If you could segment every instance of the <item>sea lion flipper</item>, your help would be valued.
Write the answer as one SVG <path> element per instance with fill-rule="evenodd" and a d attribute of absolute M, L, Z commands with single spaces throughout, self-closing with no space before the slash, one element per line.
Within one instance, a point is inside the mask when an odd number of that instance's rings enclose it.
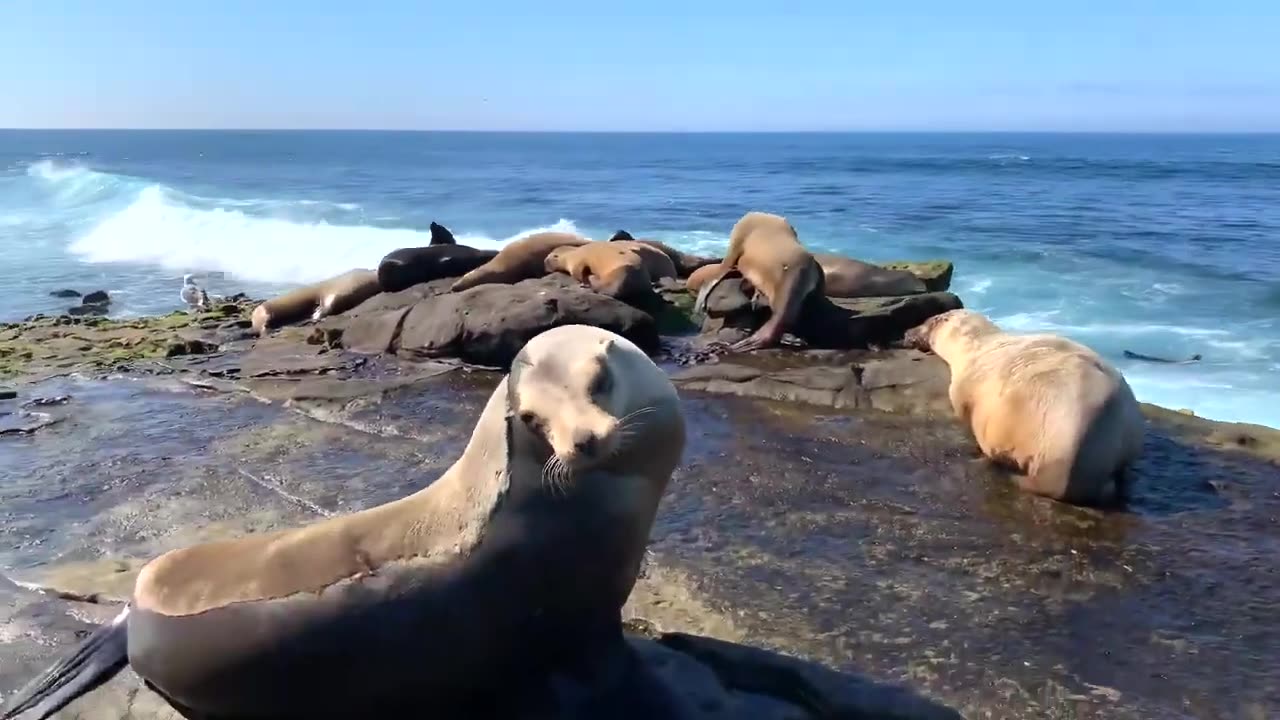
<path fill-rule="evenodd" d="M 711 293 L 718 284 L 727 278 L 732 273 L 737 271 L 731 268 L 722 272 L 710 280 L 705 282 L 698 294 L 693 309 L 693 314 L 706 314 L 706 304 Z"/>
<path fill-rule="evenodd" d="M 620 229 L 615 232 L 609 239 L 609 241 L 634 241 L 634 238 L 628 231 Z"/>
<path fill-rule="evenodd" d="M 457 245 L 456 240 L 450 229 L 434 221 L 430 223 L 431 240 L 429 245 Z"/>
<path fill-rule="evenodd" d="M 127 617 L 129 612 L 127 608 L 110 623 L 95 630 L 69 655 L 64 657 L 12 697 L 0 716 L 0 720 L 11 720 L 27 712 L 32 712 L 31 720 L 45 720 L 79 697 L 95 689 L 112 678 L 128 664 L 127 649 Z"/>

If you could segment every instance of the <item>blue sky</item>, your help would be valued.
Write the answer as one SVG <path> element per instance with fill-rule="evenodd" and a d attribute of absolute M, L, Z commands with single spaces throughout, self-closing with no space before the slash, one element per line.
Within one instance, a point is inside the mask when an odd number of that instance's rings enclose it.
<path fill-rule="evenodd" d="M 0 127 L 356 128 L 562 130 L 1029 130 L 1280 131 L 1280 3 L 1275 0 L 1127 0 L 1058 2 L 797 0 L 793 3 L 713 0 L 597 2 L 468 1 L 188 0 L 3 0 L 0 14 Z"/>

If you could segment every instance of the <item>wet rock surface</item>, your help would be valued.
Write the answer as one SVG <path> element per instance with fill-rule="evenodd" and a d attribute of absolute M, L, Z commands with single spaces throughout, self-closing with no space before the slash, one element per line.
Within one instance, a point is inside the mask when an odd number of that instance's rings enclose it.
<path fill-rule="evenodd" d="M 635 649 L 655 676 L 693 698 L 717 697 L 716 713 L 754 703 L 751 717 L 824 717 L 813 707 L 838 707 L 837 691 L 805 673 L 839 672 L 843 690 L 864 688 L 863 703 L 940 701 L 971 717 L 1030 718 L 1268 717 L 1280 711 L 1280 633 L 1271 617 L 1280 589 L 1277 465 L 1266 453 L 1277 433 L 1238 427 L 1152 410 L 1148 445 L 1127 511 L 1098 512 L 1027 496 L 979 458 L 967 434 L 948 414 L 945 364 L 916 351 L 858 352 L 775 350 L 672 371 L 689 416 L 690 444 L 655 523 L 649 560 L 627 607 Z M 180 358 L 158 378 L 97 381 L 56 378 L 21 387 L 23 397 L 69 397 L 65 419 L 56 426 L 0 443 L 0 569 L 17 582 L 57 590 L 56 596 L 20 587 L 0 588 L 0 693 L 9 693 L 95 622 L 114 614 L 110 599 L 126 597 L 140 564 L 171 547 L 294 524 L 399 498 L 436 478 L 459 454 L 498 375 L 445 362 L 412 363 L 388 356 L 366 356 L 316 341 L 316 328 L 289 328 L 271 337 L 208 356 Z M 62 717 L 173 717 L 127 673 Z M 680 641 L 681 633 L 759 648 L 772 659 L 702 640 Z M 785 655 L 820 663 L 797 675 Z M 867 717 L 934 717 L 910 712 Z"/>

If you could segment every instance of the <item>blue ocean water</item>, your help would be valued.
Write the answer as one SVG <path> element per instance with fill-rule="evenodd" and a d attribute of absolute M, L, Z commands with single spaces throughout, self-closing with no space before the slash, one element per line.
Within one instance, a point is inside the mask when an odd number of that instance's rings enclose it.
<path fill-rule="evenodd" d="M 1280 425 L 1280 136 L 1202 136 L 955 134 L 508 134 L 341 132 L 0 131 L 0 321 L 65 307 L 48 292 L 61 287 L 110 290 L 120 316 L 177 309 L 181 274 L 194 271 L 214 293 L 269 293 L 359 266 L 373 267 L 390 249 L 425 244 L 432 219 L 451 227 L 462 242 L 491 248 L 537 228 L 565 228 L 601 238 L 620 228 L 697 252 L 722 252 L 732 223 L 751 208 L 786 214 L 809 247 L 871 260 L 950 258 L 957 264 L 953 290 L 1007 329 L 1056 332 L 1081 340 L 1113 359 L 1143 399 L 1210 417 Z M 1124 360 L 1123 349 L 1172 357 L 1203 355 L 1196 365 L 1164 365 Z"/>

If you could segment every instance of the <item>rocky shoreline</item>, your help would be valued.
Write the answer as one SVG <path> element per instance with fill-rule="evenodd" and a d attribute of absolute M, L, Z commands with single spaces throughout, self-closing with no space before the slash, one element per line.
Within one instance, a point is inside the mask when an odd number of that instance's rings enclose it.
<path fill-rule="evenodd" d="M 709 341 L 742 336 L 757 318 L 731 280 L 716 290 L 705 323 L 688 315 L 692 300 L 677 283 L 662 288 L 663 307 L 639 310 L 551 277 L 445 295 L 437 282 L 375 297 L 350 312 L 257 338 L 249 330 L 250 298 L 230 298 L 207 312 L 125 320 L 60 315 L 0 326 L 0 386 L 16 396 L 0 402 L 0 456 L 7 459 L 0 504 L 6 546 L 0 564 L 15 583 L 0 588 L 0 695 L 9 693 L 127 592 L 139 563 L 171 546 L 274 527 L 385 502 L 432 478 L 455 457 L 498 370 L 531 335 L 565 321 L 601 325 L 634 339 L 668 369 L 690 408 L 692 442 L 654 529 L 650 560 L 627 608 L 632 639 L 645 664 L 716 717 L 1069 718 L 1265 717 L 1280 711 L 1280 633 L 1267 618 L 1280 581 L 1276 552 L 1280 432 L 1143 405 L 1152 432 L 1130 511 L 1104 514 L 1022 496 L 978 459 L 946 403 L 946 365 L 930 355 L 887 347 L 895 334 L 953 305 L 950 263 L 897 264 L 922 276 L 931 292 L 916 296 L 838 301 L 845 348 L 769 350 L 704 362 Z M 131 675 L 58 717 L 171 717 Z"/>

